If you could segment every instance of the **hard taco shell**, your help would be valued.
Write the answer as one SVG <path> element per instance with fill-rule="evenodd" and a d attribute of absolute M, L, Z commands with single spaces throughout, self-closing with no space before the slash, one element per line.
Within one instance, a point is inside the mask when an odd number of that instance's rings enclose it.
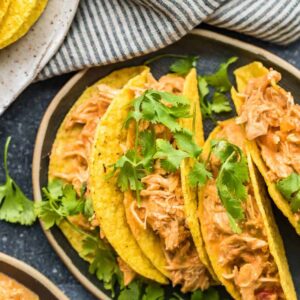
<path fill-rule="evenodd" d="M 272 209 L 264 188 L 259 177 L 259 175 L 252 161 L 249 148 L 251 147 L 251 143 L 246 142 L 246 154 L 249 169 L 250 181 L 253 187 L 255 197 L 259 211 L 262 217 L 263 222 L 271 255 L 272 255 L 277 266 L 281 285 L 286 299 L 292 300 L 296 300 L 297 298 L 293 282 L 286 257 L 283 243 L 273 215 Z M 199 215 L 203 237 L 205 242 L 205 246 L 213 268 L 221 283 L 223 284 L 234 299 L 241 299 L 241 296 L 232 281 L 225 279 L 222 274 L 231 272 L 226 268 L 222 267 L 218 260 L 218 256 L 216 251 L 214 251 L 207 238 L 210 228 L 208 228 L 201 223 L 201 218 L 205 218 L 203 203 L 203 197 L 205 186 L 199 189 Z M 206 159 L 210 151 L 210 143 L 217 135 L 221 130 L 221 126 L 217 126 L 211 133 L 209 137 L 206 141 L 203 150 L 203 158 Z M 233 118 L 232 119 L 221 122 L 222 126 L 226 126 L 226 124 L 230 124 L 231 122 L 235 122 Z"/>
<path fill-rule="evenodd" d="M 289 202 L 285 199 L 278 190 L 275 183 L 268 179 L 268 168 L 263 159 L 261 155 L 260 150 L 255 141 L 249 141 L 249 150 L 251 154 L 253 160 L 258 169 L 263 177 L 268 189 L 269 194 L 277 206 L 288 219 L 289 221 L 296 230 L 296 231 L 300 236 L 300 224 L 291 210 Z M 239 96 L 239 93 L 243 92 L 247 85 L 249 80 L 252 78 L 260 77 L 265 75 L 268 73 L 268 69 L 264 67 L 262 63 L 258 62 L 253 62 L 234 71 L 235 77 L 236 75 L 237 89 L 232 88 L 231 93 L 234 104 L 238 113 L 243 103 L 243 98 Z"/>
<path fill-rule="evenodd" d="M 135 96 L 133 88 L 143 88 L 150 70 L 146 67 L 143 72 L 129 81 L 122 91 L 113 101 L 100 122 L 97 131 L 91 159 L 91 178 L 90 186 L 94 209 L 102 231 L 107 239 L 122 259 L 129 267 L 142 276 L 153 280 L 163 284 L 167 283 L 166 277 L 156 269 L 147 257 L 143 253 L 135 239 L 128 225 L 125 213 L 124 200 L 124 193 L 118 189 L 116 175 L 108 179 L 108 176 L 111 171 L 111 165 L 115 163 L 123 152 L 121 145 L 126 143 L 127 130 L 124 127 L 124 123 L 131 108 L 131 104 Z"/>
<path fill-rule="evenodd" d="M 140 74 L 145 68 L 143 67 L 132 67 L 123 69 L 113 72 L 86 89 L 69 111 L 59 129 L 53 144 L 50 158 L 48 175 L 49 177 L 49 181 L 55 178 L 55 173 L 62 173 L 69 174 L 70 172 L 74 172 L 74 166 L 76 166 L 77 161 L 72 156 L 64 157 L 61 156 L 67 144 L 72 144 L 76 141 L 81 130 L 81 127 L 74 127 L 66 129 L 67 118 L 71 115 L 76 108 L 93 97 L 97 97 L 102 83 L 116 89 L 120 89 L 132 78 Z M 87 237 L 76 231 L 67 221 L 62 221 L 59 225 L 61 230 L 72 246 L 82 258 L 91 262 L 91 258 L 82 254 L 82 241 Z"/>

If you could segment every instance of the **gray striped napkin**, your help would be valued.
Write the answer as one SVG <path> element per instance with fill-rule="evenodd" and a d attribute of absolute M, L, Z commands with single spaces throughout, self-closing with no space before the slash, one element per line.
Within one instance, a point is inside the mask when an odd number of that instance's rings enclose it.
<path fill-rule="evenodd" d="M 154 51 L 166 46 L 176 41 L 196 26 L 202 22 L 248 34 L 262 39 L 284 45 L 292 42 L 300 37 L 300 0 L 175 0 L 81 0 L 78 11 L 71 28 L 62 46 L 56 54 L 39 75 L 37 79 L 43 79 L 91 66 L 102 65 L 127 59 Z"/>

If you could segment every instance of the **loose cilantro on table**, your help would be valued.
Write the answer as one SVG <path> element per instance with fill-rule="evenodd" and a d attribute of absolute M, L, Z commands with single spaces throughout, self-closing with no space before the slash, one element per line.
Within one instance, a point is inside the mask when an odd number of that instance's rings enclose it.
<path fill-rule="evenodd" d="M 288 200 L 290 202 L 290 206 L 293 213 L 299 212 L 300 208 L 300 175 L 295 173 L 292 173 L 286 178 L 279 181 L 276 185 L 277 188 L 284 198 Z"/>
<path fill-rule="evenodd" d="M 240 229 L 238 225 L 238 222 L 244 219 L 244 211 L 241 204 L 247 199 L 247 190 L 245 185 L 249 180 L 249 173 L 246 158 L 239 147 L 224 140 L 213 140 L 211 144 L 211 151 L 221 162 L 221 166 L 216 181 L 217 188 L 220 199 L 227 212 L 232 230 L 237 233 L 240 233 Z"/>
<path fill-rule="evenodd" d="M 9 137 L 6 142 L 4 150 L 4 167 L 6 178 L 6 182 L 0 186 L 0 219 L 12 223 L 19 223 L 22 225 L 30 225 L 34 223 L 36 219 L 34 212 L 33 202 L 26 197 L 20 188 L 14 180 L 10 177 L 7 164 L 8 150 L 11 138 Z"/>

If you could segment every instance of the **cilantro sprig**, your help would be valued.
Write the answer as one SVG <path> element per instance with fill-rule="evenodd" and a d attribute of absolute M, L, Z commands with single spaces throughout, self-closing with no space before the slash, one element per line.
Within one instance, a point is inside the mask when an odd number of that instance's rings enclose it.
<path fill-rule="evenodd" d="M 73 186 L 69 184 L 64 184 L 61 180 L 55 179 L 49 182 L 48 186 L 42 189 L 44 195 L 45 201 L 40 201 L 35 204 L 35 212 L 38 217 L 43 221 L 44 225 L 47 230 L 51 228 L 52 226 L 57 225 L 64 219 L 69 216 L 73 216 L 84 212 L 87 208 L 85 210 L 86 203 L 84 197 L 84 192 L 82 192 L 80 197 L 78 198 L 77 194 Z"/>
<path fill-rule="evenodd" d="M 228 77 L 228 67 L 237 60 L 237 57 L 230 57 L 227 62 L 221 64 L 219 68 L 215 73 L 201 76 L 198 76 L 198 87 L 201 98 L 201 107 L 202 115 L 206 118 L 210 118 L 214 121 L 214 114 L 218 114 L 224 112 L 229 112 L 232 110 L 229 99 L 226 94 L 231 89 L 231 83 Z"/>
<path fill-rule="evenodd" d="M 190 114 L 190 108 L 188 100 L 184 96 L 179 96 L 166 92 L 151 90 L 147 90 L 144 94 L 138 97 L 134 100 L 132 105 L 133 109 L 129 114 L 125 122 L 125 128 L 129 126 L 130 122 L 134 122 L 135 130 L 135 136 L 134 147 L 126 152 L 113 166 L 113 170 L 109 177 L 118 172 L 117 183 L 121 191 L 131 190 L 135 191 L 138 204 L 140 204 L 140 192 L 143 187 L 141 179 L 153 170 L 153 164 L 155 159 L 160 159 L 162 168 L 169 172 L 174 172 L 179 168 L 181 161 L 185 158 L 189 157 L 197 159 L 202 149 L 195 143 L 193 134 L 189 130 L 185 129 L 179 124 L 178 119 L 192 117 Z M 173 135 L 177 148 L 167 140 L 162 138 L 156 139 L 154 128 L 155 124 L 163 124 Z M 148 121 L 150 125 L 149 129 L 139 132 L 140 121 Z"/>
<path fill-rule="evenodd" d="M 6 142 L 4 150 L 4 168 L 5 172 L 6 180 L 4 184 L 0 186 L 0 219 L 12 223 L 19 223 L 22 225 L 31 225 L 35 222 L 36 218 L 34 210 L 33 202 L 27 198 L 15 181 L 10 177 L 7 164 L 8 150 L 11 139 L 10 136 Z"/>
<path fill-rule="evenodd" d="M 170 67 L 170 71 L 171 71 L 179 75 L 183 76 L 187 75 L 192 68 L 196 67 L 197 61 L 198 61 L 198 57 L 196 56 L 186 56 L 186 57 L 176 60 Z"/>
<path fill-rule="evenodd" d="M 296 173 L 292 173 L 287 177 L 277 182 L 276 186 L 279 191 L 286 200 L 289 201 L 291 209 L 293 213 L 299 212 L 300 208 L 300 175 Z"/>
<path fill-rule="evenodd" d="M 122 289 L 123 287 L 124 289 L 122 275 L 119 267 L 117 261 L 114 251 L 110 245 L 106 242 L 100 239 L 99 235 L 93 236 L 88 235 L 83 241 L 82 246 L 82 255 L 91 257 L 92 259 L 91 263 L 89 267 L 89 271 L 91 274 L 95 274 L 98 279 L 104 283 L 104 288 L 112 291 L 112 296 L 114 296 L 114 292 L 115 284 L 118 282 Z"/>
<path fill-rule="evenodd" d="M 180 75 L 178 76 L 183 76 L 187 75 L 192 68 L 196 67 L 198 59 L 198 56 L 191 56 L 175 54 L 161 54 L 163 55 L 156 56 L 148 60 L 143 64 L 148 65 L 154 62 L 163 58 L 178 58 L 170 65 L 169 70 L 174 73 Z"/>
<path fill-rule="evenodd" d="M 239 147 L 224 140 L 213 140 L 211 143 L 211 151 L 216 157 L 220 159 L 221 165 L 219 172 L 216 179 L 216 184 L 219 196 L 223 205 L 226 210 L 232 230 L 237 233 L 240 233 L 238 222 L 244 219 L 244 211 L 242 205 L 243 201 L 245 201 L 247 197 L 247 190 L 246 185 L 249 180 L 249 174 L 247 162 L 242 151 Z"/>

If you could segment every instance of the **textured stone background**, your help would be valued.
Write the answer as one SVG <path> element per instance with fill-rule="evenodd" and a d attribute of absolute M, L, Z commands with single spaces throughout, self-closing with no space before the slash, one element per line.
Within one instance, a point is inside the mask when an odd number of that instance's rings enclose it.
<path fill-rule="evenodd" d="M 9 169 L 12 176 L 18 183 L 27 195 L 32 198 L 31 165 L 33 148 L 36 135 L 42 116 L 48 105 L 55 95 L 71 76 L 69 74 L 41 82 L 33 84 L 25 90 L 22 94 L 0 119 L 0 182 L 4 182 L 4 174 L 2 166 L 2 159 L 4 144 L 7 136 L 12 136 L 12 140 L 9 155 Z M 48 243 L 38 223 L 29 228 L 0 222 L 0 251 L 21 259 L 39 270 L 49 278 L 63 290 L 70 299 L 79 300 L 91 300 L 95 298 L 88 293 L 65 267 Z M 281 47 L 241 35 L 221 30 L 218 31 L 262 47 L 276 54 L 285 59 L 296 67 L 300 68 L 300 41 L 297 42 L 287 47 Z M 212 29 L 208 25 L 203 27 Z"/>

